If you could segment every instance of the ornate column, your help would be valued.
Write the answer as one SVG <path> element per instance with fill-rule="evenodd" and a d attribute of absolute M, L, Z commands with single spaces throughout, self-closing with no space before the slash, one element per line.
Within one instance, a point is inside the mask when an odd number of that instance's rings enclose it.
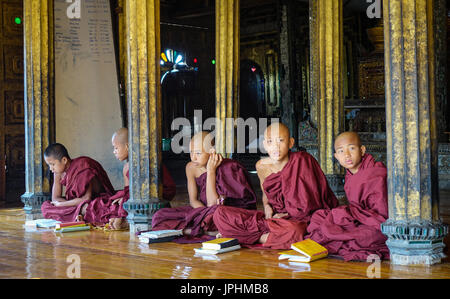
<path fill-rule="evenodd" d="M 226 118 L 236 118 L 238 115 L 238 105 L 239 89 L 238 85 L 239 65 L 239 43 L 240 39 L 239 28 L 239 0 L 216 0 L 216 80 L 216 117 L 215 140 L 217 152 L 221 153 L 227 156 L 234 150 L 234 122 L 226 124 Z"/>
<path fill-rule="evenodd" d="M 439 201 L 437 147 L 436 104 L 435 84 L 436 80 L 435 65 L 435 53 L 433 5 L 434 0 L 384 0 L 383 5 L 385 48 L 386 115 L 389 217 L 381 227 L 383 232 L 388 238 L 387 244 L 390 250 L 392 264 L 421 264 L 430 265 L 442 261 L 444 247 L 443 240 L 448 231 L 448 227 L 441 223 L 439 216 Z"/>
<path fill-rule="evenodd" d="M 25 144 L 26 192 L 21 196 L 27 220 L 42 218 L 40 207 L 44 201 L 51 198 L 49 177 L 46 175 L 48 168 L 43 158 L 43 152 L 54 138 L 54 131 L 50 128 L 54 127 L 53 107 L 54 97 L 53 38 L 53 1 L 45 0 L 24 0 L 24 68 L 25 72 L 24 83 Z"/>
<path fill-rule="evenodd" d="M 282 71 L 280 86 L 281 88 L 281 101 L 282 121 L 289 129 L 291 135 L 295 140 L 293 151 L 298 150 L 298 122 L 297 115 L 302 112 L 298 110 L 295 91 L 295 72 L 297 71 L 295 63 L 295 55 L 293 51 L 294 44 L 292 35 L 293 35 L 292 22 L 294 5 L 291 0 L 286 0 L 281 2 L 281 17 L 280 24 L 281 22 L 280 43 L 280 59 Z"/>
<path fill-rule="evenodd" d="M 162 152 L 161 145 L 161 97 L 160 74 L 160 0 L 126 0 L 127 68 L 127 91 L 128 113 L 130 180 L 130 199 L 123 205 L 128 213 L 127 219 L 130 224 L 130 234 L 134 235 L 135 231 L 148 230 L 151 226 L 152 215 L 159 209 L 168 205 L 162 198 L 162 176 L 160 170 Z"/>
<path fill-rule="evenodd" d="M 321 167 L 327 177 L 331 187 L 338 197 L 344 195 L 343 184 L 343 177 L 341 168 L 337 162 L 333 159 L 335 138 L 343 129 L 343 108 L 344 104 L 343 93 L 343 63 L 344 59 L 343 52 L 343 11 L 342 0 L 310 0 L 310 29 L 311 51 L 311 88 L 312 104 L 315 106 L 313 118 L 318 128 L 318 156 Z"/>

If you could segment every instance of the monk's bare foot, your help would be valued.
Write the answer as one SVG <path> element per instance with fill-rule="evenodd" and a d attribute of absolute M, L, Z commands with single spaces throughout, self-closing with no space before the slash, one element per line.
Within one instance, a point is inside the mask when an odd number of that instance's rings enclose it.
<path fill-rule="evenodd" d="M 205 234 L 209 236 L 216 236 L 220 233 L 217 231 L 206 231 Z"/>
<path fill-rule="evenodd" d="M 218 235 L 214 236 L 218 239 L 218 238 L 222 238 L 222 236 L 220 232 L 216 234 Z"/>
<path fill-rule="evenodd" d="M 191 229 L 184 229 L 183 232 L 184 235 L 190 235 L 192 231 Z"/>
<path fill-rule="evenodd" d="M 269 235 L 269 233 L 268 233 L 261 235 L 261 236 L 259 240 L 259 243 L 263 244 L 266 243 Z"/>
<path fill-rule="evenodd" d="M 113 218 L 111 223 L 111 225 L 110 223 L 112 229 L 117 230 L 126 229 L 128 226 L 128 224 L 124 218 Z"/>
<path fill-rule="evenodd" d="M 83 215 L 78 215 L 76 219 L 77 222 L 81 222 L 84 221 Z"/>
<path fill-rule="evenodd" d="M 87 208 L 88 204 L 84 204 L 81 209 L 81 215 L 83 215 L 83 217 L 86 213 Z"/>

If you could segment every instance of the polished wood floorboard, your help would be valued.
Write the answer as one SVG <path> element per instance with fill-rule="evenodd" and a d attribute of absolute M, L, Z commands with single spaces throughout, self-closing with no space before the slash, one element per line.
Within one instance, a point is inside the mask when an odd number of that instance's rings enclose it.
<path fill-rule="evenodd" d="M 22 208 L 0 210 L 0 221 L 2 225 L 0 229 L 0 278 L 67 278 L 67 271 L 73 261 L 67 259 L 72 255 L 78 255 L 80 260 L 80 278 L 157 278 L 168 279 L 172 278 L 239 279 L 248 279 L 335 278 L 367 278 L 367 269 L 372 264 L 365 262 L 345 262 L 339 259 L 329 258 L 306 264 L 291 265 L 287 262 L 278 260 L 278 250 L 254 250 L 246 249 L 205 258 L 195 256 L 193 248 L 201 246 L 197 244 L 186 244 L 180 245 L 175 243 L 141 244 L 130 238 L 129 232 L 106 232 L 97 230 L 59 234 L 47 229 L 39 229 L 35 231 L 26 231 L 23 227 L 25 217 Z M 381 264 L 381 278 L 450 278 L 450 264 L 447 259 L 445 262 L 431 267 L 415 266 L 394 266 L 385 260 Z"/>

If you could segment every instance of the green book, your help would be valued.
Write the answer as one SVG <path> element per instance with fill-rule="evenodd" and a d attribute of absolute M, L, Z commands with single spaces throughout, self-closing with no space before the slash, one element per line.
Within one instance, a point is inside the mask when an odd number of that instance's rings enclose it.
<path fill-rule="evenodd" d="M 65 227 L 61 228 L 57 230 L 56 229 L 53 231 L 58 232 L 66 232 L 83 231 L 90 230 L 91 227 L 88 225 L 84 226 L 83 226 Z"/>

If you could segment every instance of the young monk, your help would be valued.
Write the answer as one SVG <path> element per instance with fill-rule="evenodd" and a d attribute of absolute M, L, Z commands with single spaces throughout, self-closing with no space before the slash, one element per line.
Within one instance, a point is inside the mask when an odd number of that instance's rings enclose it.
<path fill-rule="evenodd" d="M 113 152 L 116 158 L 120 161 L 125 161 L 123 169 L 124 189 L 117 192 L 114 196 L 110 198 L 112 200 L 112 205 L 110 213 L 110 220 L 109 224 L 111 228 L 117 230 L 125 228 L 127 226 L 125 218 L 129 214 L 124 210 L 123 205 L 129 198 L 129 173 L 128 150 L 128 128 L 121 128 L 113 134 L 112 139 Z M 174 197 L 176 193 L 176 186 L 167 168 L 162 163 L 163 187 L 163 199 L 170 202 Z"/>
<path fill-rule="evenodd" d="M 112 201 L 108 199 L 115 193 L 113 187 L 103 167 L 96 161 L 88 157 L 79 157 L 72 160 L 63 144 L 56 143 L 49 146 L 44 152 L 44 159 L 53 174 L 54 180 L 52 188 L 52 200 L 44 202 L 41 207 L 42 213 L 45 218 L 49 218 L 65 222 L 70 222 L 82 219 L 86 222 L 101 226 L 109 222 L 109 218 L 103 217 L 109 209 Z M 65 197 L 62 196 L 63 192 L 63 187 L 65 187 Z"/>
<path fill-rule="evenodd" d="M 387 170 L 382 162 L 376 162 L 372 156 L 366 153 L 366 148 L 361 143 L 359 135 L 353 132 L 344 132 L 335 139 L 335 157 L 346 170 L 346 174 L 344 188 L 349 205 L 341 206 L 331 210 L 318 210 L 312 216 L 311 221 L 307 229 L 308 237 L 326 247 L 330 254 L 338 255 L 347 260 L 366 260 L 370 254 L 376 254 L 382 259 L 389 258 L 389 252 L 385 242 L 387 238 L 381 232 L 380 224 L 386 221 L 388 217 L 387 188 Z"/>
<path fill-rule="evenodd" d="M 256 196 L 249 180 L 249 175 L 243 166 L 236 161 L 224 158 L 215 152 L 212 135 L 206 132 L 200 132 L 193 136 L 190 143 L 190 156 L 191 160 L 186 167 L 187 184 L 189 197 L 190 206 L 185 206 L 173 208 L 164 208 L 156 212 L 152 220 L 152 230 L 175 229 L 183 229 L 184 234 L 197 237 L 203 234 L 210 235 L 217 235 L 217 229 L 212 220 L 212 216 L 216 208 L 220 205 L 231 205 L 246 209 L 256 209 Z"/>
<path fill-rule="evenodd" d="M 220 206 L 214 214 L 214 221 L 221 236 L 237 238 L 241 244 L 246 245 L 261 243 L 265 247 L 275 249 L 289 249 L 292 243 L 303 240 L 307 224 L 313 212 L 319 209 L 328 209 L 336 207 L 338 202 L 327 181 L 317 161 L 312 156 L 305 152 L 290 152 L 295 140 L 290 136 L 288 128 L 284 124 L 276 123 L 269 126 L 265 131 L 263 145 L 269 156 L 260 160 L 256 164 L 256 168 L 263 192 L 263 201 L 264 211 L 247 211 L 231 207 Z"/>

